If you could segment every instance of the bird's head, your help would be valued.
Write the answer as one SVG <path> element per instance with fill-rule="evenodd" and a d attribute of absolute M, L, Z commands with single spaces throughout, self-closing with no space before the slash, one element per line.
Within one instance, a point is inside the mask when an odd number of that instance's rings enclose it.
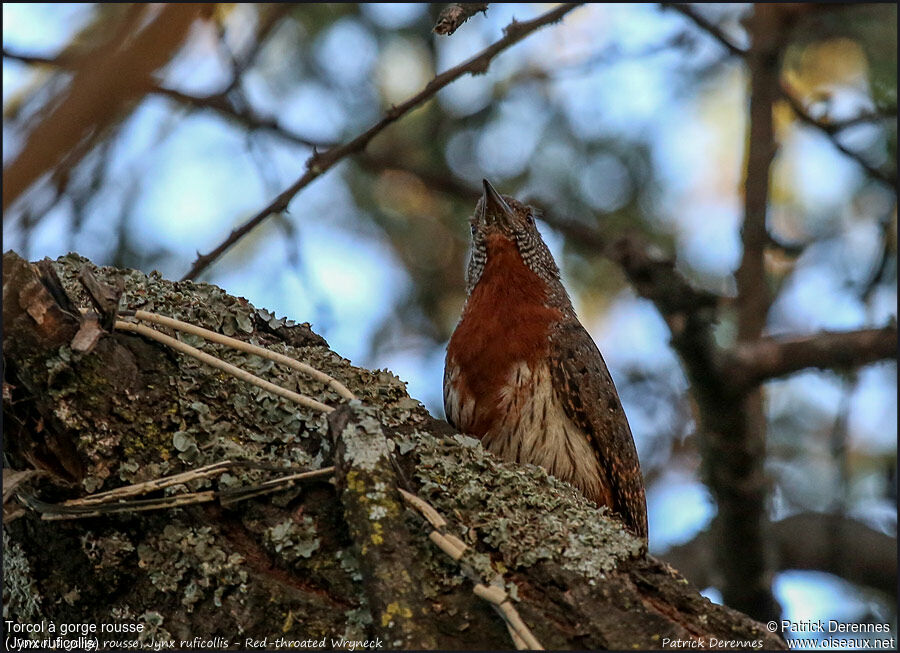
<path fill-rule="evenodd" d="M 477 284 L 485 267 L 489 262 L 492 254 L 513 245 L 518 251 L 523 263 L 548 284 L 559 285 L 559 270 L 548 248 L 544 242 L 535 224 L 535 209 L 509 196 L 499 194 L 485 178 L 483 182 L 483 194 L 476 204 L 475 211 L 470 220 L 472 236 L 472 248 L 467 273 L 467 286 L 470 293 Z"/>

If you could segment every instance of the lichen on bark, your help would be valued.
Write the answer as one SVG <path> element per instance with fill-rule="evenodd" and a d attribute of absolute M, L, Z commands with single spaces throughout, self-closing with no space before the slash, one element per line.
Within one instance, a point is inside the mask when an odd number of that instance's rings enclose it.
<path fill-rule="evenodd" d="M 473 582 L 427 538 L 430 527 L 403 504 L 396 488 L 405 487 L 427 500 L 448 519 L 448 529 L 470 546 L 463 561 L 486 579 L 503 572 L 507 591 L 534 635 L 547 647 L 657 648 L 663 636 L 690 639 L 737 634 L 772 647 L 781 643 L 748 618 L 708 602 L 675 573 L 646 555 L 641 542 L 570 487 L 539 468 L 499 462 L 472 440 L 432 417 L 392 372 L 353 367 L 308 326 L 280 319 L 209 284 L 165 281 L 158 274 L 96 267 L 73 253 L 52 263 L 66 293 L 80 308 L 90 305 L 76 276 L 87 265 L 101 283 L 124 282 L 123 308 L 157 312 L 265 346 L 313 365 L 345 384 L 359 399 L 346 405 L 331 388 L 269 361 L 189 336 L 176 337 L 283 386 L 338 408 L 329 416 L 288 402 L 139 336 L 121 332 L 105 334 L 89 354 L 69 347 L 81 316 L 55 312 L 35 266 L 8 252 L 4 257 L 5 454 L 15 469 L 48 469 L 53 478 L 32 482 L 31 493 L 50 503 L 232 459 L 305 470 L 335 464 L 334 479 L 318 479 L 279 493 L 237 502 L 64 521 L 45 521 L 32 511 L 4 526 L 4 603 L 9 619 L 107 623 L 120 620 L 145 623 L 157 639 L 190 640 L 197 636 L 229 638 L 231 648 L 243 648 L 244 638 L 383 638 L 388 646 L 431 648 L 510 648 L 507 628 L 490 607 L 472 593 Z M 163 490 L 160 494 L 237 488 L 272 476 L 264 469 L 235 468 L 222 475 Z M 39 329 L 30 308 L 38 298 L 50 307 Z"/>

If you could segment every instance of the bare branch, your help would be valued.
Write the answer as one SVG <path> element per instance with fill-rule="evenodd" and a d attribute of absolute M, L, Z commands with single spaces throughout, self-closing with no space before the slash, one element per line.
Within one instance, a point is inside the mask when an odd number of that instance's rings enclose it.
<path fill-rule="evenodd" d="M 757 5 L 754 15 L 754 43 L 747 57 L 751 88 L 748 142 L 749 146 L 746 165 L 744 193 L 744 214 L 741 236 L 743 251 L 741 263 L 735 275 L 737 286 L 738 340 L 748 341 L 758 338 L 765 324 L 771 298 L 765 278 L 764 255 L 766 245 L 769 240 L 766 223 L 769 189 L 769 167 L 776 151 L 773 124 L 773 105 L 777 96 L 779 36 L 778 18 L 773 9 L 765 5 Z"/>
<path fill-rule="evenodd" d="M 454 33 L 460 26 L 477 13 L 482 12 L 486 13 L 489 3 L 455 3 L 448 6 L 442 10 L 432 30 L 436 34 L 448 36 Z"/>
<path fill-rule="evenodd" d="M 836 133 L 853 126 L 861 124 L 878 122 L 897 118 L 897 111 L 896 107 L 889 107 L 879 111 L 862 111 L 857 115 L 850 118 L 839 120 L 819 119 L 823 129 L 831 133 Z"/>
<path fill-rule="evenodd" d="M 837 133 L 851 126 L 867 122 L 872 122 L 896 116 L 896 108 L 891 112 L 865 112 L 846 120 L 830 122 L 813 117 L 787 83 L 782 81 L 780 85 L 781 93 L 801 121 L 820 130 L 827 135 L 838 150 L 858 163 L 872 178 L 894 187 L 896 182 L 896 172 L 885 172 L 868 163 L 860 154 L 844 146 L 836 137 Z M 698 27 L 714 38 L 733 55 L 746 58 L 750 52 L 733 43 L 720 27 L 710 21 L 687 4 L 663 2 L 662 6 L 677 11 L 690 20 Z M 794 11 L 800 11 L 795 6 Z"/>
<path fill-rule="evenodd" d="M 223 92 L 204 96 L 191 95 L 178 90 L 156 85 L 150 92 L 156 95 L 164 96 L 183 104 L 196 108 L 212 110 L 253 130 L 264 130 L 269 131 L 288 141 L 301 145 L 314 148 L 319 147 L 330 147 L 330 143 L 314 140 L 289 130 L 280 125 L 275 118 L 259 116 L 251 107 L 237 108 Z"/>
<path fill-rule="evenodd" d="M 768 337 L 749 343 L 742 343 L 726 356 L 723 365 L 729 385 L 737 392 L 751 388 L 767 380 L 791 374 L 810 367 L 825 369 L 853 368 L 885 359 L 894 358 L 897 354 L 897 324 L 891 324 L 881 328 L 839 332 L 821 332 L 810 336 L 790 337 Z"/>
<path fill-rule="evenodd" d="M 690 20 L 702 30 L 714 38 L 732 54 L 741 57 L 746 55 L 747 51 L 733 43 L 720 27 L 711 22 L 701 14 L 695 11 L 690 5 L 682 3 L 674 3 L 662 2 L 661 7 L 673 9 Z"/>
<path fill-rule="evenodd" d="M 432 97 L 441 89 L 466 74 L 480 74 L 486 71 L 490 63 L 495 56 L 543 26 L 557 22 L 581 3 L 568 3 L 559 6 L 530 21 L 514 22 L 506 27 L 504 36 L 467 61 L 436 76 L 417 94 L 399 105 L 393 107 L 373 126 L 349 142 L 332 148 L 321 154 L 316 153 L 307 161 L 305 173 L 295 182 L 249 220 L 235 230 L 221 243 L 207 254 L 199 255 L 182 280 L 193 279 L 238 241 L 272 214 L 283 212 L 293 197 L 306 186 L 347 156 L 363 151 L 371 140 L 388 126 L 413 109 Z"/>
<path fill-rule="evenodd" d="M 73 65 L 73 58 L 64 56 L 50 57 L 13 52 L 3 47 L 2 52 L 2 58 L 12 60 L 29 65 L 42 65 L 67 68 Z"/>
<path fill-rule="evenodd" d="M 118 320 L 115 325 L 116 330 L 133 332 L 161 343 L 186 355 L 191 356 L 210 366 L 223 371 L 239 379 L 268 391 L 272 394 L 286 398 L 304 407 L 326 413 L 331 412 L 334 408 L 305 395 L 297 393 L 267 381 L 238 367 L 200 350 L 172 337 L 144 325 Z"/>
<path fill-rule="evenodd" d="M 830 123 L 816 118 L 811 115 L 786 81 L 782 81 L 780 85 L 781 94 L 798 118 L 803 122 L 823 132 L 831 141 L 838 150 L 859 164 L 869 176 L 882 182 L 894 189 L 896 182 L 896 172 L 891 173 L 880 170 L 868 162 L 858 153 L 848 148 L 839 141 L 836 135 L 839 131 L 853 124 L 858 124 L 861 120 L 860 118 L 852 119 L 842 123 Z"/>
<path fill-rule="evenodd" d="M 334 391 L 345 399 L 350 400 L 356 399 L 355 395 L 343 384 L 334 378 L 308 364 L 263 347 L 218 333 L 177 319 L 142 310 L 135 310 L 132 315 L 137 319 L 168 327 L 178 331 L 198 336 L 212 342 L 225 345 L 234 349 L 262 357 L 287 366 L 311 377 L 331 387 Z M 85 271 L 90 271 L 86 266 Z"/>
<path fill-rule="evenodd" d="M 873 529 L 864 523 L 848 517 L 817 513 L 800 513 L 774 523 L 771 528 L 774 569 L 781 571 L 795 569 L 817 570 L 834 574 L 852 583 L 877 589 L 892 595 L 896 592 L 897 570 L 897 539 Z M 704 531 L 685 544 L 674 547 L 659 556 L 678 569 L 693 583 L 699 587 L 717 586 L 720 582 L 709 562 L 712 556 L 712 539 L 709 531 Z"/>
<path fill-rule="evenodd" d="M 777 619 L 780 611 L 771 593 L 770 570 L 766 550 L 767 511 L 766 504 L 767 487 L 765 473 L 765 417 L 762 394 L 758 386 L 735 400 L 722 396 L 723 388 L 705 382 L 697 391 L 705 395 L 699 440 L 706 482 L 716 500 L 718 512 L 712 528 L 715 536 L 716 563 L 723 575 L 722 592 L 726 604 L 765 620 Z M 744 185 L 744 213 L 741 231 L 743 254 L 736 276 L 737 339 L 739 343 L 757 341 L 765 326 L 772 297 L 767 283 L 764 256 L 769 237 L 766 224 L 769 195 L 770 165 L 776 150 L 773 122 L 773 106 L 778 94 L 779 60 L 785 34 L 780 5 L 756 4 L 748 24 L 752 37 L 752 44 L 745 58 L 750 78 L 750 102 L 747 139 L 748 145 Z M 727 375 L 715 365 L 711 370 L 717 384 L 722 384 Z"/>
<path fill-rule="evenodd" d="M 268 38 L 282 20 L 296 7 L 297 3 L 262 4 L 258 5 L 259 13 L 262 14 L 256 35 L 249 49 L 239 61 L 234 62 L 232 70 L 232 79 L 222 93 L 227 94 L 238 86 L 242 78 L 243 73 L 252 65 Z"/>
<path fill-rule="evenodd" d="M 223 91 L 207 95 L 194 95 L 160 85 L 155 84 L 148 90 L 149 94 L 163 96 L 193 108 L 212 110 L 252 130 L 266 130 L 290 142 L 309 147 L 332 147 L 333 143 L 318 141 L 289 130 L 278 123 L 277 119 L 260 115 L 249 106 L 237 108 L 228 96 L 231 84 Z M 48 57 L 12 52 L 3 48 L 2 57 L 31 65 L 43 65 L 68 69 L 74 65 L 73 59 L 64 56 Z"/>

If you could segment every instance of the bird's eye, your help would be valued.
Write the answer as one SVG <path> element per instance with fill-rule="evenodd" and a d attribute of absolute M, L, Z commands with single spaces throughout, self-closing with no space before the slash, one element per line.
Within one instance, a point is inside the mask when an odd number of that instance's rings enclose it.
<path fill-rule="evenodd" d="M 535 222 L 534 216 L 530 213 L 528 213 L 526 217 L 528 224 L 534 226 Z"/>
<path fill-rule="evenodd" d="M 476 232 L 476 228 L 475 224 L 470 224 L 471 234 L 474 236 Z"/>

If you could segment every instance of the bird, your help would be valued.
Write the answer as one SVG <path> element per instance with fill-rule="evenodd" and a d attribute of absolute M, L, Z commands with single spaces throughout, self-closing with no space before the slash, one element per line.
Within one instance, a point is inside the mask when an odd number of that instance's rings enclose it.
<path fill-rule="evenodd" d="M 559 269 L 535 224 L 536 210 L 512 197 L 500 195 L 485 178 L 481 197 L 470 220 L 472 237 L 471 251 L 466 273 L 466 298 L 460 319 L 447 345 L 443 383 L 443 396 L 446 419 L 456 430 L 479 438 L 484 448 L 505 461 L 542 466 L 552 476 L 570 483 L 598 506 L 606 506 L 630 532 L 646 541 L 648 533 L 644 483 L 631 430 L 609 370 L 597 346 L 578 319 L 560 277 Z"/>

